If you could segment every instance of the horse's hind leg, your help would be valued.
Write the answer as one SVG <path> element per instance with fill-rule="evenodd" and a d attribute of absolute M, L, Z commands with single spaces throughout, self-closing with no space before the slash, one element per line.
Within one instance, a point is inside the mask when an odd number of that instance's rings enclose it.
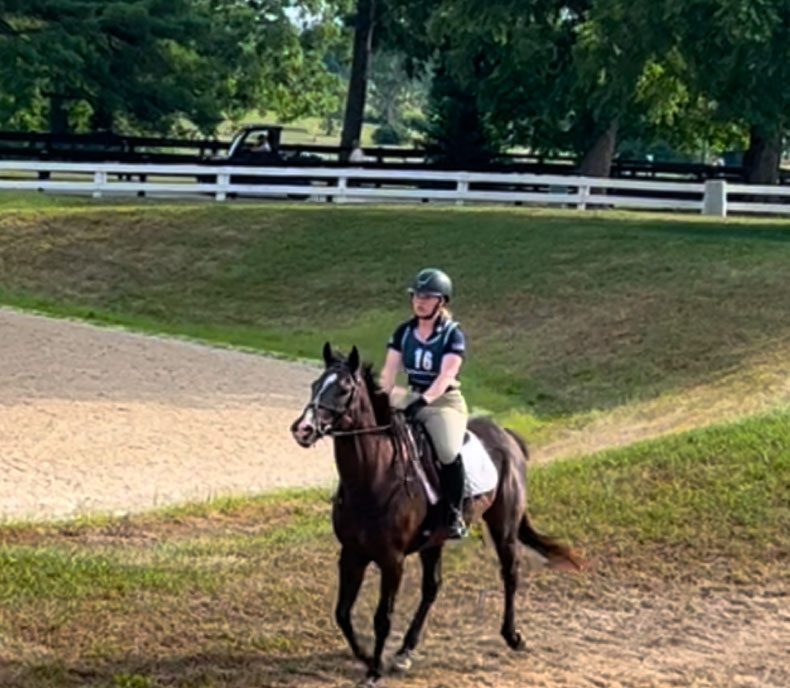
<path fill-rule="evenodd" d="M 359 647 L 351 620 L 351 611 L 362 583 L 368 562 L 347 547 L 343 547 L 340 554 L 339 567 L 340 581 L 338 599 L 335 612 L 336 620 L 347 640 L 355 657 L 369 665 L 370 659 Z"/>
<path fill-rule="evenodd" d="M 524 649 L 525 645 L 522 637 L 515 627 L 515 614 L 514 601 L 518 583 L 518 570 L 519 566 L 517 533 L 514 529 L 502 526 L 500 522 L 486 518 L 488 526 L 495 544 L 501 567 L 501 573 L 504 585 L 505 605 L 501 634 L 511 649 L 518 650 Z"/>
<path fill-rule="evenodd" d="M 393 659 L 393 667 L 401 671 L 407 670 L 411 664 L 410 655 L 417 645 L 421 631 L 430 608 L 435 600 L 442 582 L 441 565 L 442 547 L 434 547 L 420 552 L 423 573 L 422 584 L 422 594 L 420 604 L 404 638 L 402 646 Z"/>

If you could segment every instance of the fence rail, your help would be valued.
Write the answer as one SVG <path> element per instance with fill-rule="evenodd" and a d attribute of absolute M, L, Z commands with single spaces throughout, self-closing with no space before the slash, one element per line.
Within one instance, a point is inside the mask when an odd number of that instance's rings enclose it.
<path fill-rule="evenodd" d="M 132 194 L 151 196 L 202 196 L 224 201 L 231 196 L 308 198 L 338 202 L 390 202 L 394 201 L 548 205 L 579 208 L 633 208 L 689 211 L 724 217 L 728 212 L 790 214 L 790 189 L 776 186 L 751 186 L 712 179 L 702 183 L 661 182 L 633 179 L 613 179 L 558 175 L 443 171 L 418 169 L 380 170 L 349 167 L 339 168 L 313 167 L 239 167 L 186 164 L 80 163 L 27 161 L 0 161 L 0 190 L 35 190 L 89 194 L 97 198 L 107 195 Z"/>

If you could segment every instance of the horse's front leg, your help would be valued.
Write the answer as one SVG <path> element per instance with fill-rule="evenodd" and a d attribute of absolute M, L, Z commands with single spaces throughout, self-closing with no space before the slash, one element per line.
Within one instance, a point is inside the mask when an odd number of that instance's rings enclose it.
<path fill-rule="evenodd" d="M 376 639 L 374 653 L 368 673 L 368 685 L 374 685 L 381 675 L 382 663 L 381 659 L 385 643 L 390 631 L 392 614 L 403 571 L 404 556 L 397 556 L 381 566 L 381 579 L 380 598 L 374 621 Z"/>
<path fill-rule="evenodd" d="M 336 620 L 347 640 L 355 657 L 369 666 L 370 658 L 359 647 L 351 620 L 351 612 L 363 580 L 365 571 L 369 560 L 350 548 L 344 546 L 341 551 L 339 563 L 339 573 L 340 579 L 338 600 L 335 612 Z"/>
<path fill-rule="evenodd" d="M 417 645 L 421 631 L 428 613 L 437 596 L 442 580 L 441 564 L 442 546 L 428 549 L 420 552 L 423 573 L 422 582 L 422 592 L 420 604 L 404 638 L 403 644 L 393 659 L 393 668 L 405 672 L 411 665 L 411 653 Z"/>

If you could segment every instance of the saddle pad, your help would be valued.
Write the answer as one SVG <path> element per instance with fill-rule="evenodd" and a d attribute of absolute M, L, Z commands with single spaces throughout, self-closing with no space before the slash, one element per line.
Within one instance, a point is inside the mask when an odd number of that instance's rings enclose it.
<path fill-rule="evenodd" d="M 468 432 L 469 438 L 462 448 L 461 452 L 465 475 L 465 488 L 464 493 L 466 497 L 473 497 L 491 491 L 496 487 L 498 479 L 497 470 L 486 449 L 478 437 L 471 432 Z"/>

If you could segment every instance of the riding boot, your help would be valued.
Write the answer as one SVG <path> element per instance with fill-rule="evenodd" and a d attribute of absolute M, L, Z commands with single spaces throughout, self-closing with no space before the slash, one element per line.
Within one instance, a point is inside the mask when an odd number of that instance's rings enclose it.
<path fill-rule="evenodd" d="M 462 507 L 464 488 L 464 469 L 460 453 L 452 463 L 442 465 L 440 473 L 440 483 L 448 511 L 449 539 L 462 539 L 467 533 L 467 529 L 463 521 Z"/>

